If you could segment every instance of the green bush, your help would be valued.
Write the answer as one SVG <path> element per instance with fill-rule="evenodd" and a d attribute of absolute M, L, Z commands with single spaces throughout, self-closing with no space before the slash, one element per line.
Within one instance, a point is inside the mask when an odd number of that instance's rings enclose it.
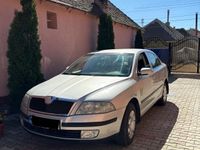
<path fill-rule="evenodd" d="M 100 16 L 99 27 L 98 37 L 97 50 L 109 49 L 113 49 L 115 48 L 114 39 L 113 25 L 111 16 L 105 14 L 105 13 Z"/>
<path fill-rule="evenodd" d="M 141 30 L 138 30 L 136 35 L 135 42 L 135 48 L 142 48 L 143 49 L 144 48 L 143 43 L 143 39 L 142 35 Z"/>
<path fill-rule="evenodd" d="M 43 76 L 41 73 L 41 68 L 40 61 L 42 56 L 41 55 L 40 44 L 38 32 L 38 23 L 34 0 L 21 0 L 20 2 L 22 6 L 22 11 L 16 13 L 9 32 L 8 43 L 8 50 L 7 55 L 9 64 L 8 67 L 9 80 L 8 78 L 9 95 L 11 99 L 11 111 L 15 112 L 19 111 L 19 106 L 24 94 L 32 87 L 37 84 L 43 81 Z"/>

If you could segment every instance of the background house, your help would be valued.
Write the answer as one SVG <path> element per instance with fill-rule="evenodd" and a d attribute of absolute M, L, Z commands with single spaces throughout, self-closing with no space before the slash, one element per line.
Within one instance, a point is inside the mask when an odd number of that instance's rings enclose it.
<path fill-rule="evenodd" d="M 189 30 L 183 29 L 185 28 L 181 28 L 179 29 L 175 29 L 178 31 L 183 35 L 185 36 L 183 37 L 196 37 L 196 29 L 194 29 L 190 28 Z M 197 31 L 197 38 L 200 38 L 200 31 Z"/>
<path fill-rule="evenodd" d="M 184 37 L 190 37 L 191 35 L 188 31 L 183 28 L 179 28 L 181 29 L 176 29 L 177 31 L 181 33 Z"/>
<path fill-rule="evenodd" d="M 196 36 L 196 30 L 191 28 L 192 29 L 187 30 L 188 33 L 192 36 Z M 197 37 L 200 38 L 200 31 L 197 31 Z"/>
<path fill-rule="evenodd" d="M 115 44 L 116 48 L 128 48 L 133 47 L 136 32 L 140 27 L 132 20 L 121 11 L 108 0 L 62 0 L 35 0 L 36 4 L 36 9 L 38 17 L 39 25 L 39 32 L 41 43 L 42 56 L 43 56 L 41 63 L 42 63 L 42 71 L 47 79 L 61 72 L 67 66 L 76 59 L 82 55 L 95 50 L 97 46 L 97 38 L 98 32 L 99 16 L 104 12 L 112 16 L 115 38 Z M 6 96 L 8 94 L 7 83 L 8 76 L 7 69 L 8 64 L 6 55 L 7 49 L 7 40 L 10 27 L 14 16 L 14 12 L 21 9 L 20 2 L 19 0 L 7 0 L 1 2 L 0 9 L 0 78 L 0 97 Z"/>
<path fill-rule="evenodd" d="M 197 72 L 198 57 L 198 48 L 199 40 L 195 35 L 194 37 L 195 33 L 194 30 L 192 30 L 188 31 L 182 28 L 183 29 L 176 29 L 171 27 L 169 21 L 168 23 L 164 23 L 157 19 L 155 19 L 144 27 L 144 34 L 143 32 L 144 40 L 144 47 L 147 48 L 151 49 L 153 51 L 159 56 L 162 61 L 168 65 L 168 69 L 177 72 L 190 72 L 194 73 Z M 169 48 L 169 44 L 170 42 L 170 46 Z"/>
<path fill-rule="evenodd" d="M 171 27 L 169 23 L 164 23 L 158 19 L 155 19 L 144 27 L 144 31 L 143 36 L 145 44 L 148 43 L 148 48 L 161 48 L 165 45 L 164 43 L 168 44 L 168 43 L 177 41 L 184 38 L 184 36 L 174 28 Z M 148 42 L 151 41 L 151 43 Z"/>

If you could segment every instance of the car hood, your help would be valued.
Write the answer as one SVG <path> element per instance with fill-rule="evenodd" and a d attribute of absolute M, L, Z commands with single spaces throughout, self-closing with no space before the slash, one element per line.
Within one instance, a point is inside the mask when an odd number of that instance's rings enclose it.
<path fill-rule="evenodd" d="M 27 94 L 31 95 L 32 96 L 42 96 L 40 97 L 47 96 L 53 96 L 61 98 L 63 98 L 75 101 L 87 96 L 98 91 L 99 91 L 105 90 L 106 86 L 107 88 L 114 85 L 123 81 L 127 79 L 127 77 L 107 77 L 87 76 L 83 76 L 67 75 L 63 75 L 61 74 L 57 76 L 32 88 L 33 89 L 29 90 Z"/>

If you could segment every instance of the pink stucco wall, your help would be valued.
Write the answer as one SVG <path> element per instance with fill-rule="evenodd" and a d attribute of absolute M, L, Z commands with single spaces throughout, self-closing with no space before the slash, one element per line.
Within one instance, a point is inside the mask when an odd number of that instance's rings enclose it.
<path fill-rule="evenodd" d="M 134 47 L 134 43 L 136 32 L 136 30 L 132 28 L 121 24 L 115 23 L 114 22 L 113 28 L 114 26 L 115 40 L 115 47 L 118 48 L 127 48 Z"/>
<path fill-rule="evenodd" d="M 53 76 L 64 70 L 64 68 L 77 58 L 89 52 L 90 51 L 95 49 L 96 45 L 97 30 L 98 18 L 96 17 L 81 11 L 73 9 L 67 9 L 59 5 L 49 2 L 43 2 L 41 3 L 37 3 L 37 9 L 39 21 L 40 22 L 39 27 L 39 31 L 42 44 L 41 46 L 43 58 L 43 64 L 42 68 L 46 78 L 52 77 Z M 58 29 L 48 29 L 46 22 L 46 12 L 48 11 L 55 12 L 57 15 Z"/>
<path fill-rule="evenodd" d="M 96 49 L 97 36 L 98 32 L 98 23 L 99 21 L 97 17 L 81 11 L 74 9 L 68 9 L 60 5 L 46 1 L 41 1 L 37 0 L 36 3 L 36 7 L 38 16 L 39 24 L 39 33 L 41 41 L 42 59 L 42 71 L 47 79 L 59 73 L 65 69 L 69 64 L 82 55 L 87 53 Z M 7 86 L 7 80 L 8 76 L 7 71 L 7 60 L 6 56 L 8 31 L 14 15 L 14 10 L 20 8 L 19 1 L 13 0 L 7 0 L 0 3 L 0 21 L 0 30 L 0 97 L 8 94 Z M 127 26 L 116 23 L 114 23 L 115 41 L 116 48 L 126 48 L 133 47 L 133 43 L 136 30 Z M 55 12 L 57 15 L 58 29 L 48 29 L 46 15 L 47 11 Z"/>

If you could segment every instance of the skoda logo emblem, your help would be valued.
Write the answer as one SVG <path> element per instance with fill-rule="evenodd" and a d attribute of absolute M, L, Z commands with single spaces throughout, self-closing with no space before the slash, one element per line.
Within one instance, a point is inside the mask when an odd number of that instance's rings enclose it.
<path fill-rule="evenodd" d="M 45 97 L 45 104 L 50 105 L 54 100 L 52 97 Z"/>

